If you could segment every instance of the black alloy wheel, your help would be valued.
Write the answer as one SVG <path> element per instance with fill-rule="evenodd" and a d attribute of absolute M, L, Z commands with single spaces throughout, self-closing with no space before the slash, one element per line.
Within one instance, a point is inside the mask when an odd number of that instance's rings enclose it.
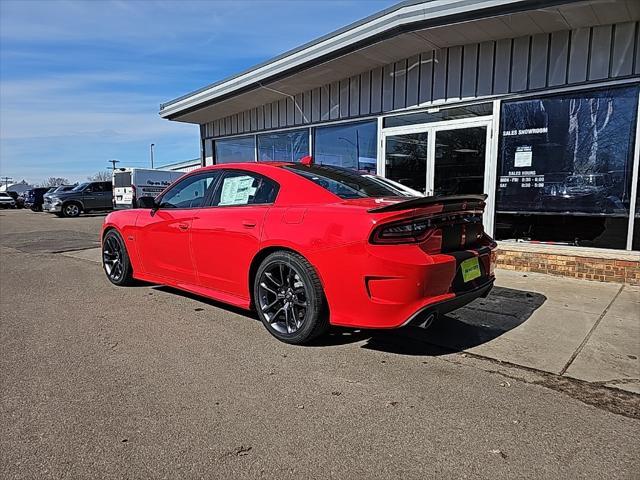
<path fill-rule="evenodd" d="M 121 237 L 116 231 L 112 230 L 105 235 L 103 240 L 102 251 L 102 261 L 104 270 L 110 282 L 116 285 L 121 286 L 131 285 L 134 281 L 132 275 L 132 269 L 127 252 Z"/>
<path fill-rule="evenodd" d="M 315 270 L 304 257 L 292 252 L 283 251 L 270 254 L 258 268 L 254 283 L 254 299 L 257 312 L 261 320 L 269 332 L 281 341 L 294 344 L 304 344 L 325 332 L 328 327 L 328 317 L 325 299 L 321 284 Z"/>

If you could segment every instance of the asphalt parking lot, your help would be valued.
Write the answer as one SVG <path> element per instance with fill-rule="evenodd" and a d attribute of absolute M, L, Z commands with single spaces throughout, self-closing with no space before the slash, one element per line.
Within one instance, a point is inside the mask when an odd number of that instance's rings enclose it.
<path fill-rule="evenodd" d="M 640 439 L 640 397 L 630 389 L 588 375 L 606 368 L 618 373 L 620 385 L 637 383 L 637 343 L 632 336 L 615 349 L 620 361 L 613 367 L 605 350 L 607 317 L 628 296 L 611 322 L 622 337 L 629 337 L 625 320 L 634 318 L 636 290 L 586 282 L 561 288 L 588 289 L 580 311 L 566 306 L 576 298 L 555 299 L 553 280 L 543 277 L 510 277 L 508 273 L 484 305 L 461 311 L 427 331 L 369 332 L 337 330 L 310 347 L 293 347 L 274 340 L 253 315 L 164 287 L 115 288 L 108 282 L 95 259 L 101 215 L 64 219 L 39 212 L 0 211 L 1 397 L 0 478 L 368 478 L 637 478 L 640 462 L 637 449 Z"/>

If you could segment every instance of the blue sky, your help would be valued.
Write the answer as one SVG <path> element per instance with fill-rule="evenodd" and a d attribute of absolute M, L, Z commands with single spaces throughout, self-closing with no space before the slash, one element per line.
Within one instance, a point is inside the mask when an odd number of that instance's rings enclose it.
<path fill-rule="evenodd" d="M 110 159 L 120 159 L 120 166 L 149 166 L 149 143 L 154 143 L 156 165 L 199 157 L 198 126 L 166 121 L 158 116 L 159 104 L 235 73 L 396 3 L 392 0 L 191 1 L 112 1 L 0 0 L 0 175 L 37 183 L 51 176 L 61 176 L 77 181 L 106 168 Z"/>

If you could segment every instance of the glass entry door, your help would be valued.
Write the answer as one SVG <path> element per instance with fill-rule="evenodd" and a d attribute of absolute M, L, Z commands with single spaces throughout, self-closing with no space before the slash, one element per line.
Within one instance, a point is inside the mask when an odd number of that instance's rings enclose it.
<path fill-rule="evenodd" d="M 422 193 L 426 193 L 427 185 L 426 181 L 427 175 L 428 141 L 429 134 L 426 132 L 410 133 L 395 135 L 390 135 L 386 137 L 385 162 L 385 177 L 396 181 Z"/>
<path fill-rule="evenodd" d="M 484 194 L 484 176 L 487 145 L 487 126 L 472 127 L 448 130 L 440 130 L 435 132 L 435 152 L 433 160 L 433 195 Z"/>
<path fill-rule="evenodd" d="M 490 120 L 479 122 L 447 122 L 435 125 L 403 127 L 384 129 L 382 136 L 383 142 L 382 161 L 379 169 L 385 177 L 403 184 L 427 195 L 479 194 L 488 192 L 485 172 L 487 164 L 487 155 L 490 142 Z"/>

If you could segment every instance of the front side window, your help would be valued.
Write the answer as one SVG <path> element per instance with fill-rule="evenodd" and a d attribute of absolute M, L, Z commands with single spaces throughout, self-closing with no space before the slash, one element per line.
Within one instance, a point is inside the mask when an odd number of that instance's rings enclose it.
<path fill-rule="evenodd" d="M 420 193 L 397 183 L 374 175 L 358 173 L 350 169 L 323 165 L 313 165 L 309 166 L 299 165 L 288 165 L 283 168 L 299 175 L 322 187 L 341 198 L 346 199 L 372 197 L 422 196 Z"/>
<path fill-rule="evenodd" d="M 240 137 L 218 140 L 214 141 L 215 153 L 215 160 L 216 164 L 254 162 L 255 160 L 255 140 L 253 136 L 248 137 Z"/>
<path fill-rule="evenodd" d="M 261 175 L 246 172 L 236 171 L 230 171 L 225 174 L 216 190 L 212 204 L 215 206 L 235 206 L 250 205 L 269 204 L 274 202 L 278 191 L 278 185 L 274 182 Z"/>
<path fill-rule="evenodd" d="M 374 174 L 376 173 L 377 157 L 377 122 L 372 120 L 367 122 L 351 123 L 325 127 L 319 127 L 315 128 L 313 160 L 319 165 L 331 165 Z"/>
<path fill-rule="evenodd" d="M 302 130 L 257 135 L 258 161 L 276 161 L 297 162 L 302 158 L 309 155 L 309 131 L 306 129 Z"/>
<path fill-rule="evenodd" d="M 219 173 L 217 172 L 210 172 L 205 174 L 193 175 L 188 177 L 171 187 L 166 194 L 162 196 L 160 203 L 160 208 L 198 208 L 203 206 L 208 193 Z"/>
<path fill-rule="evenodd" d="M 529 100 L 506 102 L 502 104 L 499 168 L 499 182 L 496 201 L 497 209 L 497 237 L 565 243 L 573 245 L 612 248 L 625 248 L 630 203 L 636 200 L 631 198 L 632 172 L 638 93 L 638 86 L 620 88 L 569 93 Z"/>

